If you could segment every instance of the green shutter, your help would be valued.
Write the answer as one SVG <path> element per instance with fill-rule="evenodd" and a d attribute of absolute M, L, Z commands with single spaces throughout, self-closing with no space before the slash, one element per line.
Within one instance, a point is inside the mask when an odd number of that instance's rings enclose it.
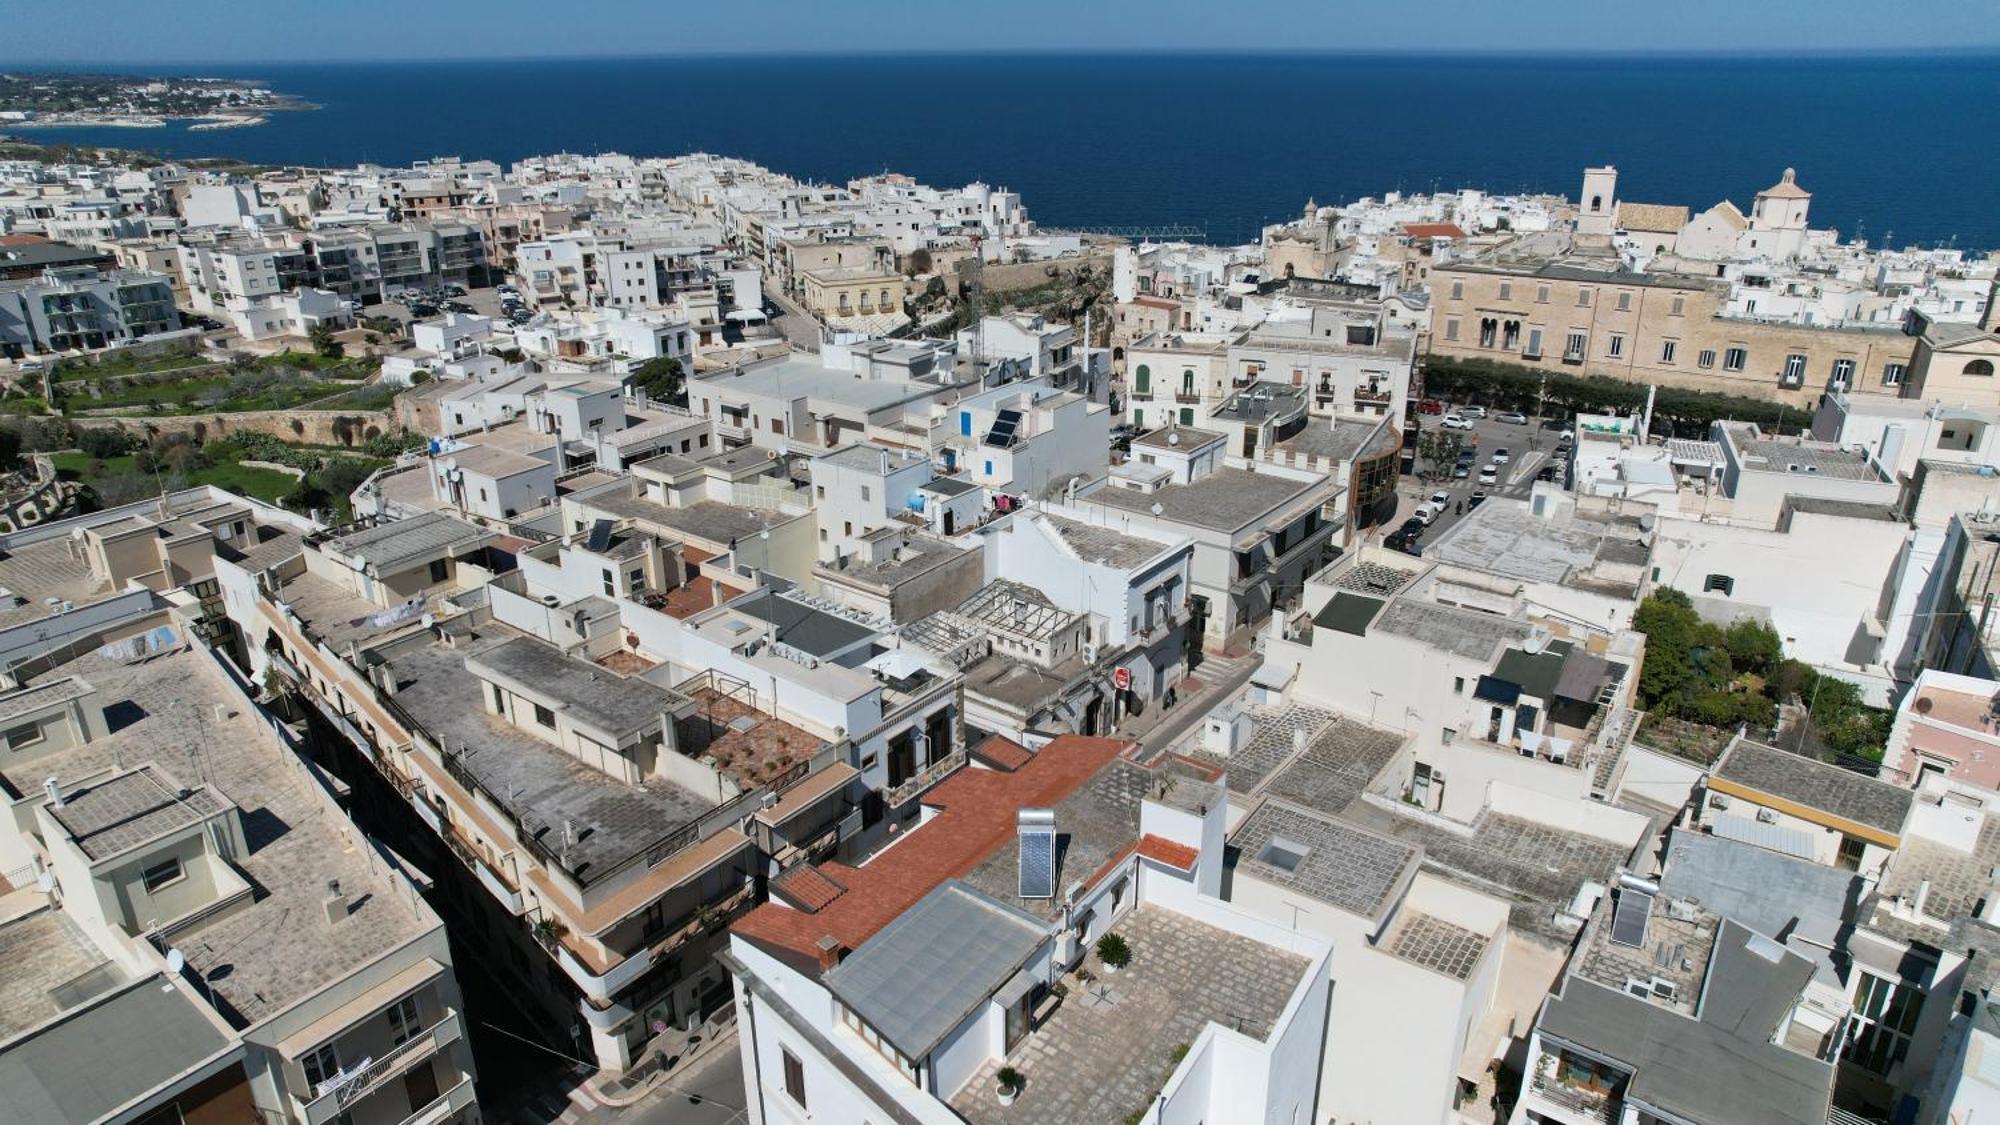
<path fill-rule="evenodd" d="M 1135 390 L 1139 393 L 1150 393 L 1150 369 L 1148 365 L 1140 364 L 1137 368 Z"/>

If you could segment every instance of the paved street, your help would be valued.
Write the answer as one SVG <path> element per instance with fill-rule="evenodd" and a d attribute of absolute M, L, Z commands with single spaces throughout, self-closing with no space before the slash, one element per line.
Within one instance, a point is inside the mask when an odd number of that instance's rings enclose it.
<path fill-rule="evenodd" d="M 733 1031 L 687 1072 L 673 1075 L 634 1106 L 619 1108 L 598 1108 L 577 1115 L 567 1120 L 594 1125 L 626 1125 L 720 1125 L 747 1120 L 743 1113 L 745 1094 L 740 1052 Z"/>
<path fill-rule="evenodd" d="M 1562 426 L 1548 419 L 1539 430 L 1530 425 L 1510 425 L 1490 417 L 1477 421 L 1474 431 L 1465 434 L 1468 444 L 1476 441 L 1477 458 L 1467 479 L 1450 480 L 1451 464 L 1437 467 L 1419 458 L 1418 473 L 1399 478 L 1397 514 L 1370 530 L 1385 535 L 1397 529 L 1431 493 L 1441 490 L 1449 492 L 1453 504 L 1425 531 L 1423 542 L 1432 542 L 1461 517 L 1455 506 L 1478 491 L 1493 497 L 1525 498 L 1531 491 L 1537 473 L 1547 465 Z M 1505 448 L 1511 460 L 1500 468 L 1496 485 L 1481 485 L 1478 480 L 1479 470 L 1489 464 L 1494 450 Z M 1440 414 L 1421 416 L 1425 434 L 1439 428 Z M 1433 481 L 1426 476 L 1436 467 L 1445 479 Z"/>

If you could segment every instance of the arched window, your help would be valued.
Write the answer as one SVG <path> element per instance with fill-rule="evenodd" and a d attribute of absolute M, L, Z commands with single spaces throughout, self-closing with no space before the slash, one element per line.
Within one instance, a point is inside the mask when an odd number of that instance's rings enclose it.
<path fill-rule="evenodd" d="M 1137 366 L 1135 385 L 1135 390 L 1139 393 L 1150 393 L 1150 367 L 1144 363 Z"/>
<path fill-rule="evenodd" d="M 1967 363 L 1963 369 L 1963 374 L 1970 376 L 1980 376 L 1989 377 L 1995 374 L 1995 365 L 1991 360 L 1977 359 Z"/>
<path fill-rule="evenodd" d="M 1590 210 L 1594 213 L 1602 212 L 1602 199 L 1601 195 L 1592 196 Z"/>

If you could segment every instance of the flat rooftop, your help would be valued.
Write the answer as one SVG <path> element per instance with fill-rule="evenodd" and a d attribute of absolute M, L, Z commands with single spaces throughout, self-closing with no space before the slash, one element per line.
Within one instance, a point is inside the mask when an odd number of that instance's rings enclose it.
<path fill-rule="evenodd" d="M 816 399 L 868 413 L 930 398 L 947 389 L 941 386 L 910 381 L 865 378 L 848 370 L 823 367 L 815 359 L 795 357 L 689 381 L 689 391 L 698 395 L 707 390 L 722 394 L 737 392 L 792 401 L 801 398 Z"/>
<path fill-rule="evenodd" d="M 1720 780 L 1730 792 L 1754 800 L 1760 795 L 1779 799 L 1822 814 L 1821 818 L 1857 825 L 1898 840 L 1915 798 L 1915 792 L 1830 764 L 1741 737 L 1727 749 L 1712 771 L 1711 785 Z"/>
<path fill-rule="evenodd" d="M 1131 964 L 1103 985 L 1074 990 L 1017 1051 L 1012 1063 L 1026 1080 L 1016 1103 L 1002 1108 L 992 1094 L 1000 1061 L 989 1061 L 949 1099 L 952 1108 L 973 1125 L 1071 1125 L 1088 1122 L 1115 1122 L 1150 1107 L 1178 1063 L 1176 1047 L 1193 1043 L 1207 1025 L 1214 1022 L 1260 1041 L 1268 1039 L 1310 966 L 1308 960 L 1156 906 L 1141 905 L 1115 927 L 1131 948 Z"/>
<path fill-rule="evenodd" d="M 523 635 L 509 638 L 467 656 L 464 666 L 476 675 L 505 683 L 509 688 L 556 703 L 559 712 L 597 731 L 622 737 L 658 724 L 672 723 L 671 714 L 685 709 L 687 697 L 645 680 L 621 676 L 591 662 L 575 658 L 536 638 Z"/>
<path fill-rule="evenodd" d="M 1274 449 L 1278 452 L 1325 458 L 1336 463 L 1356 458 L 1370 458 L 1394 452 L 1397 447 L 1395 429 L 1379 420 L 1365 421 L 1337 417 L 1329 424 L 1313 419 L 1299 432 L 1275 444 Z"/>
<path fill-rule="evenodd" d="M 228 807 L 210 787 L 186 789 L 150 763 L 65 794 L 62 806 L 49 808 L 52 818 L 64 827 L 86 856 L 95 862 L 109 859 L 162 836 L 199 823 Z"/>
<path fill-rule="evenodd" d="M 46 907 L 0 925 L 0 964 L 7 965 L 6 973 L 0 973 L 0 1042 L 50 1020 L 75 1002 L 64 995 L 63 987 L 96 970 L 107 973 L 113 983 L 124 978 L 115 965 L 61 910 Z"/>
<path fill-rule="evenodd" d="M 1135 567 L 1152 560 L 1168 550 L 1172 544 L 1044 513 L 1040 517 L 1056 532 L 1063 542 L 1083 560 L 1123 568 Z"/>
<path fill-rule="evenodd" d="M 681 507 L 671 507 L 639 496 L 610 492 L 578 500 L 583 508 L 604 512 L 615 518 L 629 519 L 658 528 L 671 537 L 691 537 L 704 543 L 715 544 L 718 550 L 727 550 L 736 540 L 748 538 L 792 518 L 771 512 L 714 501 L 701 501 Z"/>
<path fill-rule="evenodd" d="M 485 635 L 466 638 L 454 649 L 425 634 L 381 650 L 398 685 L 395 702 L 445 748 L 462 754 L 458 762 L 494 800 L 550 849 L 560 851 L 566 823 L 574 833 L 566 854 L 570 872 L 582 878 L 638 854 L 675 828 L 698 818 L 716 805 L 713 800 L 664 782 L 632 786 L 586 765 L 564 751 L 487 713 L 479 679 L 466 667 L 468 660 L 520 634 L 495 625 Z"/>
<path fill-rule="evenodd" d="M 1373 622 L 1372 629 L 1419 641 L 1432 647 L 1470 659 L 1493 658 L 1501 645 L 1519 645 L 1534 635 L 1534 628 L 1525 621 L 1404 596 L 1394 599 Z"/>
<path fill-rule="evenodd" d="M 443 553 L 469 550 L 491 542 L 496 536 L 485 529 L 439 512 L 429 512 L 403 519 L 383 521 L 371 527 L 329 533 L 321 542 L 326 550 L 360 560 L 378 575 L 390 574 Z"/>
<path fill-rule="evenodd" d="M 1164 510 L 1159 518 L 1209 530 L 1232 532 L 1255 525 L 1275 511 L 1296 502 L 1321 485 L 1322 481 L 1301 481 L 1266 472 L 1255 472 L 1233 467 L 1223 467 L 1191 484 L 1170 484 L 1150 493 L 1113 486 L 1105 486 L 1078 500 L 1080 504 L 1097 504 L 1134 513 L 1149 514 L 1156 503 Z"/>
<path fill-rule="evenodd" d="M 1600 561 L 1642 569 L 1651 552 L 1640 540 L 1641 531 L 1636 520 L 1603 520 L 1577 514 L 1563 506 L 1568 514 L 1551 517 L 1534 517 L 1530 501 L 1495 497 L 1475 508 L 1423 551 L 1426 561 L 1455 565 L 1523 581 L 1600 588 L 1608 584 L 1590 573 Z M 1620 589 L 1636 592 L 1637 580 L 1618 583 Z"/>
<path fill-rule="evenodd" d="M 706 686 L 691 693 L 696 713 L 687 723 L 706 724 L 712 737 L 695 756 L 714 759 L 715 767 L 749 788 L 765 784 L 799 764 L 812 760 L 824 743 L 819 737 Z"/>
<path fill-rule="evenodd" d="M 83 676 L 98 688 L 112 732 L 106 737 L 9 769 L 6 780 L 20 792 L 31 792 L 50 776 L 78 779 L 121 763 L 128 769 L 151 763 L 185 784 L 205 783 L 241 808 L 248 851 L 235 861 L 261 893 L 248 907 L 177 934 L 174 942 L 213 992 L 218 1008 L 234 1022 L 255 1023 L 439 924 L 412 889 L 383 875 L 361 833 L 343 819 L 329 815 L 325 798 L 298 759 L 275 739 L 248 700 L 206 650 L 182 649 L 126 665 L 92 650 L 47 674 Z M 338 879 L 351 905 L 347 915 L 331 922 L 321 905 L 327 880 Z"/>
<path fill-rule="evenodd" d="M 389 611 L 311 572 L 305 571 L 281 582 L 274 599 L 290 611 L 314 634 L 338 651 L 343 651 L 350 642 L 365 642 L 405 628 L 414 623 L 412 619 L 390 620 Z"/>
<path fill-rule="evenodd" d="M 821 563 L 817 569 L 831 579 L 865 585 L 888 591 L 904 582 L 917 578 L 968 554 L 968 549 L 931 535 L 896 531 L 892 528 L 885 529 L 897 536 L 895 548 L 879 561 L 869 562 L 851 556 L 846 566 L 838 568 Z"/>
<path fill-rule="evenodd" d="M 1883 481 L 1865 451 L 1795 438 L 1764 437 L 1754 426 L 1744 423 L 1734 423 L 1724 428 L 1741 457 L 1741 467 L 1746 471 L 1802 474 L 1848 480 Z"/>
<path fill-rule="evenodd" d="M 0 598 L 0 628 L 48 616 L 47 598 L 83 603 L 112 593 L 110 583 L 95 578 L 88 562 L 65 535 L 0 550 L 0 586 L 13 595 L 12 599 Z"/>
<path fill-rule="evenodd" d="M 1282 887 L 1371 920 L 1380 919 L 1414 877 L 1423 854 L 1420 846 L 1383 837 L 1319 811 L 1278 800 L 1265 800 L 1238 827 L 1230 842 L 1236 852 L 1236 877 L 1246 876 Z"/>
<path fill-rule="evenodd" d="M 1090 879 L 1139 839 L 1140 802 L 1165 779 L 1152 769 L 1121 759 L 1111 762 L 1054 806 L 1057 840 L 1055 887 L 1059 892 L 1078 881 Z M 964 877 L 967 884 L 1012 909 L 1045 920 L 1058 917 L 1064 908 L 1060 899 L 1022 899 L 1018 893 L 1019 834 L 1010 836 Z"/>

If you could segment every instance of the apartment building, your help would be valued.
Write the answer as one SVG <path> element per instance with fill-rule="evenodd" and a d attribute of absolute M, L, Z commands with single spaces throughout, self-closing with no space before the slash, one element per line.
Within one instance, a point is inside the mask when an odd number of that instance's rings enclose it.
<path fill-rule="evenodd" d="M 1728 283 L 1687 275 L 1629 269 L 1617 260 L 1555 255 L 1526 244 L 1482 257 L 1464 258 L 1432 267 L 1429 342 L 1431 353 L 1454 358 L 1494 360 L 1540 370 L 1720 392 L 1808 406 L 1826 392 L 1897 397 L 1910 375 L 1918 341 L 1894 324 L 1817 325 L 1758 319 L 1753 307 L 1740 317 L 1726 314 Z"/>
<path fill-rule="evenodd" d="M 1260 382 L 1284 383 L 1309 390 L 1313 414 L 1360 418 L 1384 417 L 1399 420 L 1405 415 L 1416 348 L 1416 332 L 1410 324 L 1388 320 L 1381 302 L 1314 301 L 1303 304 L 1302 316 L 1272 317 L 1234 337 L 1227 348 L 1232 391 Z"/>
<path fill-rule="evenodd" d="M 0 281 L 0 354 L 15 360 L 31 354 L 94 351 L 133 344 L 182 331 L 171 285 L 165 275 L 134 271 L 101 271 L 87 267 L 45 270 L 38 278 Z"/>
<path fill-rule="evenodd" d="M 766 449 L 811 451 L 833 449 L 868 435 L 872 429 L 896 429 L 910 416 L 929 418 L 928 402 L 951 395 L 951 388 L 930 382 L 910 381 L 886 373 L 865 375 L 843 367 L 827 366 L 813 356 L 790 356 L 733 368 L 725 372 L 691 379 L 688 385 L 689 408 L 714 422 L 719 439 L 732 446 L 753 445 Z"/>
<path fill-rule="evenodd" d="M 771 900 L 735 924 L 726 961 L 734 979 L 749 1119 L 757 1123 L 814 1119 L 1062 1123 L 1126 1111 L 1136 1120 L 1266 1121 L 1317 1118 L 1314 1060 L 1322 1048 L 1329 987 L 1325 943 L 1239 911 L 1219 898 L 1226 796 L 1205 773 L 1170 763 L 1148 769 L 1129 760 L 1127 743 L 1070 735 L 1031 751 L 997 740 L 987 756 L 1008 766 L 961 770 L 929 793 L 925 820 L 864 864 L 801 865 L 774 881 Z M 1129 965 L 1108 976 L 1091 951 L 1097 937 L 1117 932 L 1134 952 Z M 998 1092 L 996 1073 L 1007 1064 L 1025 1077 L 1019 1092 Z M 1150 1033 L 1130 1034 L 1140 1012 Z M 1210 968 L 1231 965 L 1227 984 Z"/>
<path fill-rule="evenodd" d="M 257 1118 L 313 1125 L 338 1120 L 416 1125 L 477 1121 L 474 1066 L 445 927 L 418 891 L 426 876 L 362 833 L 343 810 L 343 796 L 285 724 L 256 701 L 242 672 L 193 639 L 193 621 L 143 590 L 113 611 L 87 612 L 58 639 L 39 626 L 0 631 L 12 658 L 5 706 L 14 725 L 4 781 L 11 814 L 0 840 L 13 886 L 0 938 L 14 954 L 0 1040 L 10 1112 L 23 1121 Z"/>

